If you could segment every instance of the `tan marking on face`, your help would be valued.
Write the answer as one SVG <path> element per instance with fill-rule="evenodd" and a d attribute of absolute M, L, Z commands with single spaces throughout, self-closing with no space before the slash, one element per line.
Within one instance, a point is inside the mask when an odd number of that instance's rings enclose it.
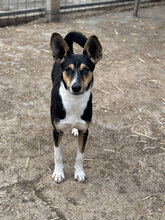
<path fill-rule="evenodd" d="M 67 71 L 63 71 L 63 79 L 68 87 L 70 87 L 71 83 L 71 76 L 68 76 L 66 72 Z"/>
<path fill-rule="evenodd" d="M 93 74 L 93 72 L 89 71 L 88 75 L 84 75 L 81 83 L 83 89 L 85 89 L 88 85 L 92 78 Z M 85 64 L 82 63 L 80 66 L 80 71 L 83 71 L 84 68 L 87 68 Z"/>
<path fill-rule="evenodd" d="M 73 72 L 74 70 L 74 64 L 70 64 L 69 67 L 70 67 Z"/>
<path fill-rule="evenodd" d="M 88 85 L 92 79 L 93 73 L 92 71 L 89 71 L 88 75 L 84 75 L 82 81 L 82 87 L 85 89 Z"/>
<path fill-rule="evenodd" d="M 80 66 L 80 71 L 81 71 L 86 67 L 85 64 L 82 63 Z"/>

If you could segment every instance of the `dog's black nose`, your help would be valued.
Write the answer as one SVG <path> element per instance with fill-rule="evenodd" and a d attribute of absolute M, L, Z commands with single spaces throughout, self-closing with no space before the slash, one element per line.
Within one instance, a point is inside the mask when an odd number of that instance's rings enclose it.
<path fill-rule="evenodd" d="M 72 86 L 72 88 L 73 92 L 77 93 L 80 92 L 81 88 L 81 85 L 78 83 L 74 83 Z"/>

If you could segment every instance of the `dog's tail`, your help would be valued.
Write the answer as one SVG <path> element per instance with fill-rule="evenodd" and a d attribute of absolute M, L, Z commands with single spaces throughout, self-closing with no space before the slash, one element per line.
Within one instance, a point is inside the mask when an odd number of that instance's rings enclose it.
<path fill-rule="evenodd" d="M 86 35 L 85 37 L 82 33 L 78 32 L 71 32 L 66 35 L 65 40 L 67 43 L 69 47 L 71 53 L 73 54 L 73 42 L 77 43 L 78 44 L 83 48 L 84 48 L 84 46 L 87 40 Z"/>

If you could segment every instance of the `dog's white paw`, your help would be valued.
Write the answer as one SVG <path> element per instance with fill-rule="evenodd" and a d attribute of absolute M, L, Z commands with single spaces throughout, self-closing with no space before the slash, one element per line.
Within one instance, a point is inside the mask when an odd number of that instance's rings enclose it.
<path fill-rule="evenodd" d="M 80 181 L 81 182 L 85 181 L 86 177 L 86 176 L 83 170 L 77 169 L 75 169 L 74 179 Z"/>
<path fill-rule="evenodd" d="M 60 183 L 65 179 L 65 176 L 63 170 L 54 170 L 53 175 L 52 176 L 55 182 Z"/>
<path fill-rule="evenodd" d="M 73 128 L 72 131 L 72 135 L 77 136 L 78 136 L 79 133 L 77 129 L 75 128 Z"/>

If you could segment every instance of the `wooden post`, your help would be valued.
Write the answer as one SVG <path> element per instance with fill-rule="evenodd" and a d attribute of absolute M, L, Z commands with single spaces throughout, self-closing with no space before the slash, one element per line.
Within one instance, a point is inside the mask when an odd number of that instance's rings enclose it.
<path fill-rule="evenodd" d="M 46 0 L 46 21 L 48 22 L 55 21 L 59 20 L 59 14 L 60 4 L 60 0 Z"/>
<path fill-rule="evenodd" d="M 133 14 L 134 16 L 138 16 L 138 12 L 140 1 L 141 0 L 135 0 L 134 6 L 134 10 Z"/>

